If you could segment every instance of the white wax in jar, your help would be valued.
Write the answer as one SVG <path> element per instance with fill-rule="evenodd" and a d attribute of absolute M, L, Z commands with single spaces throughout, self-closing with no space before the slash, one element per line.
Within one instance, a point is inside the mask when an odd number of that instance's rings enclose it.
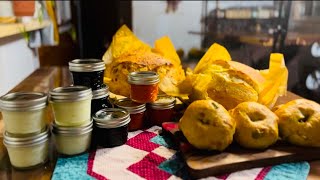
<path fill-rule="evenodd" d="M 79 135 L 74 135 L 58 134 L 54 134 L 55 142 L 57 150 L 60 154 L 69 155 L 74 155 L 82 153 L 89 149 L 89 148 L 91 141 L 91 137 L 92 131 L 85 134 Z"/>
<path fill-rule="evenodd" d="M 44 108 L 39 110 L 23 111 L 11 111 L 3 110 L 2 113 L 4 121 L 5 126 L 5 130 L 9 133 L 14 134 L 25 134 L 38 133 L 45 128 L 47 120 L 47 114 L 46 108 Z"/>
<path fill-rule="evenodd" d="M 61 126 L 77 126 L 85 124 L 89 122 L 91 118 L 91 99 L 92 98 L 84 100 L 71 102 L 51 102 L 53 109 L 55 119 L 55 123 Z"/>
<path fill-rule="evenodd" d="M 13 146 L 7 145 L 7 148 L 9 156 L 10 161 L 13 166 L 17 168 L 27 168 L 35 166 L 40 164 L 45 163 L 48 157 L 48 148 L 49 144 L 47 139 L 46 141 L 39 144 L 28 146 Z"/>

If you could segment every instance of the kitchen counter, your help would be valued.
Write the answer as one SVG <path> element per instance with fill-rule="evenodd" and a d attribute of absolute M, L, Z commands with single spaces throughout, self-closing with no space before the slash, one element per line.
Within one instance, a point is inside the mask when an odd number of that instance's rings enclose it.
<path fill-rule="evenodd" d="M 67 67 L 44 67 L 37 70 L 28 77 L 13 89 L 12 91 L 39 91 L 48 92 L 48 90 L 58 86 L 65 86 L 71 84 L 70 75 Z M 15 169 L 11 167 L 8 155 L 5 147 L 1 142 L 0 145 L 0 179 L 30 179 L 34 180 L 41 179 L 41 180 L 50 179 L 52 175 L 58 155 L 51 144 L 50 150 L 50 154 L 49 161 L 42 166 L 31 170 L 27 170 L 21 171 Z M 308 179 L 313 180 L 320 179 L 320 160 L 310 162 L 311 167 Z M 292 93 L 288 92 L 287 96 L 278 99 L 277 104 L 281 104 L 300 97 Z M 2 143 L 3 137 L 1 135 L 0 140 Z M 1 130 L 4 128 L 0 126 Z M 2 119 L 0 121 L 2 124 Z"/>

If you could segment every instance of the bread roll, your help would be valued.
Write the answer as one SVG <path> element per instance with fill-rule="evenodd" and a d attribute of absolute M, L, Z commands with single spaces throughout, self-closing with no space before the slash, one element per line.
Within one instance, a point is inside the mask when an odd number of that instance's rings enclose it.
<path fill-rule="evenodd" d="M 189 105 L 179 123 L 179 126 L 184 135 L 191 144 L 197 148 L 201 149 L 222 151 L 229 146 L 232 142 L 236 124 L 234 119 L 230 116 L 228 112 L 223 106 L 216 102 L 212 100 L 199 100 L 195 101 Z"/>
<path fill-rule="evenodd" d="M 279 107 L 275 110 L 275 114 L 279 117 L 279 128 L 280 136 L 285 140 L 293 144 L 303 146 L 320 147 L 320 137 L 319 133 L 320 129 L 320 105 L 316 102 L 304 99 L 298 99 L 289 102 Z"/>

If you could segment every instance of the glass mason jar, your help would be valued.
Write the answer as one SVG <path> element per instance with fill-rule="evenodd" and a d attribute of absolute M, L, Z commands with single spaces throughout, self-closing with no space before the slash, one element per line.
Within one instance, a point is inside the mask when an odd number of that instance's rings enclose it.
<path fill-rule="evenodd" d="M 4 140 L 3 142 L 7 149 L 10 161 L 13 167 L 20 169 L 27 169 L 32 168 L 45 163 L 48 159 L 49 136 L 49 130 L 47 127 L 47 129 L 39 134 L 26 137 L 16 137 L 10 136 L 6 131 L 4 134 Z"/>
<path fill-rule="evenodd" d="M 60 126 L 54 123 L 53 122 L 52 129 L 52 133 L 54 137 L 55 142 L 58 153 L 65 155 L 77 155 L 85 152 L 89 149 L 91 141 L 91 137 L 93 128 L 92 127 L 92 119 L 89 123 L 85 124 L 82 126 L 70 127 Z"/>
<path fill-rule="evenodd" d="M 90 87 L 92 90 L 96 90 L 101 88 L 103 85 L 103 80 L 105 67 L 105 63 L 102 60 L 98 59 L 76 59 L 69 62 L 69 69 L 72 74 L 74 85 L 78 85 Z"/>
<path fill-rule="evenodd" d="M 33 134 L 37 134 L 41 132 L 45 129 L 47 120 L 46 108 L 47 104 L 47 98 L 46 94 L 42 93 L 30 92 L 15 92 L 17 93 L 12 93 L 5 95 L 0 98 L 0 109 L 1 109 L 4 121 L 5 129 L 8 134 L 19 136 L 25 136 Z"/>
<path fill-rule="evenodd" d="M 124 109 L 118 108 L 108 108 L 100 110 L 93 116 L 94 124 L 94 133 L 93 140 L 97 146 L 108 147 L 113 147 L 122 145 L 126 143 L 128 136 L 128 125 L 130 121 L 130 117 L 128 112 Z"/>
<path fill-rule="evenodd" d="M 49 101 L 53 109 L 53 113 L 55 118 L 55 124 L 62 126 L 80 126 L 89 123 L 91 118 L 91 106 L 92 92 L 90 88 L 83 86 L 69 86 L 67 87 L 60 87 L 53 89 L 50 93 Z"/>
<path fill-rule="evenodd" d="M 105 108 L 111 108 L 113 107 L 110 101 L 109 100 L 109 87 L 107 85 L 103 85 L 101 89 L 92 91 L 93 97 L 92 96 L 91 109 L 91 113 L 92 115 L 96 113 L 98 111 Z"/>
<path fill-rule="evenodd" d="M 158 92 L 158 85 L 160 81 L 159 76 L 156 72 L 150 71 L 143 71 L 139 72 L 133 72 L 128 75 L 128 82 L 131 86 L 130 98 L 135 102 L 144 103 L 154 102 L 157 98 Z"/>
<path fill-rule="evenodd" d="M 145 127 L 145 117 L 146 105 L 144 104 L 134 102 L 129 98 L 125 98 L 123 99 L 119 99 L 114 102 L 114 103 L 116 107 L 126 109 L 130 114 L 130 116 L 131 120 L 129 124 L 128 131 L 133 131 L 137 130 L 142 129 Z"/>
<path fill-rule="evenodd" d="M 172 121 L 174 115 L 174 111 L 173 109 L 175 105 L 176 100 L 175 97 L 164 95 L 159 95 L 156 101 L 152 103 L 148 104 L 148 117 L 151 123 L 151 125 L 156 125 L 161 126 L 163 122 L 168 122 Z"/>

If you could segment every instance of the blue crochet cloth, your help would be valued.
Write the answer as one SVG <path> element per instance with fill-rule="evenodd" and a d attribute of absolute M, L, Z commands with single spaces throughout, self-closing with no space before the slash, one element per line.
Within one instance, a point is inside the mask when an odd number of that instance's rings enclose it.
<path fill-rule="evenodd" d="M 310 169 L 310 167 L 309 163 L 305 162 L 302 162 L 298 163 L 289 163 L 273 166 L 264 179 L 265 180 L 302 180 L 307 179 L 308 174 Z"/>
<path fill-rule="evenodd" d="M 94 179 L 94 178 L 87 174 L 88 154 L 88 153 L 85 154 L 68 158 L 58 158 L 55 169 L 53 173 L 52 180 L 90 180 Z"/>

